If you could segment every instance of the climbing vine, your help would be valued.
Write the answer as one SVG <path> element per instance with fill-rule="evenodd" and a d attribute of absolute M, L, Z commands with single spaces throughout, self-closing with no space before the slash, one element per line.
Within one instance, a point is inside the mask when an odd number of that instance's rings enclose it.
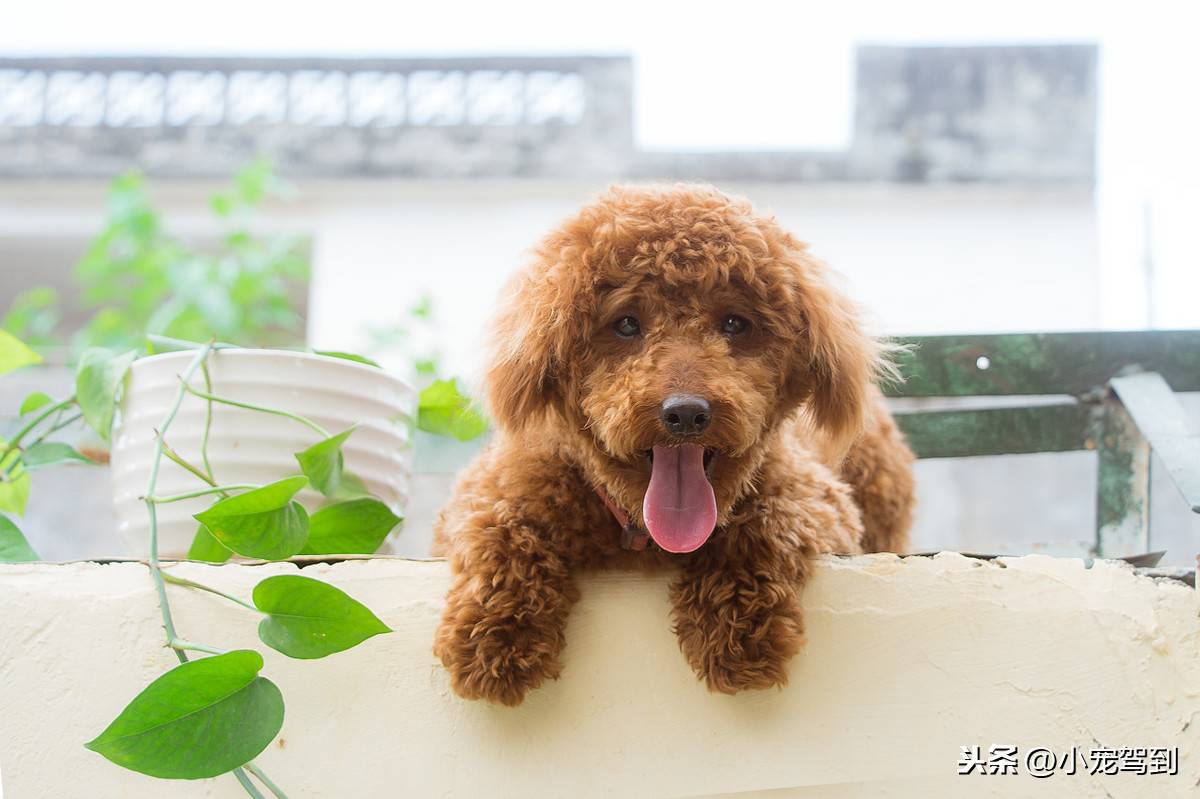
<path fill-rule="evenodd" d="M 217 344 L 192 346 L 195 350 L 156 434 L 155 449 L 143 498 L 149 521 L 149 569 L 161 614 L 166 643 L 180 663 L 147 685 L 87 747 L 120 766 L 159 778 L 200 779 L 232 774 L 251 797 L 263 797 L 259 785 L 278 798 L 286 795 L 253 760 L 277 736 L 284 719 L 284 700 L 278 687 L 260 673 L 265 665 L 261 653 L 247 649 L 228 650 L 184 637 L 175 625 L 167 585 L 214 594 L 260 616 L 258 635 L 263 644 L 293 659 L 316 659 L 344 651 L 390 629 L 364 605 L 330 584 L 300 575 L 275 575 L 261 580 L 246 600 L 170 573 L 159 560 L 158 506 L 197 497 L 212 497 L 212 505 L 196 515 L 197 532 L 188 557 L 220 563 L 233 555 L 279 561 L 300 553 L 373 552 L 400 520 L 345 467 L 342 447 L 355 428 L 332 434 L 310 419 L 281 409 L 246 403 L 214 393 L 207 366 Z M 72 446 L 49 438 L 80 418 L 107 441 L 122 384 L 136 354 L 95 349 L 83 353 L 77 370 L 74 395 L 56 402 L 43 394 L 29 395 L 21 405 L 20 426 L 10 440 L 0 440 L 0 511 L 21 515 L 28 498 L 29 472 L 57 463 L 88 460 Z M 214 404 L 285 417 L 311 430 L 316 441 L 296 456 L 298 473 L 265 485 L 219 483 L 207 452 Z M 204 400 L 206 409 L 198 463 L 189 462 L 170 446 L 169 435 L 180 406 L 189 394 Z M 0 560 L 33 560 L 37 557 L 12 520 L 0 514 Z M 164 458 L 174 462 L 197 479 L 197 489 L 167 496 L 158 493 L 158 475 Z M 37 355 L 0 330 L 0 373 L 36 361 Z M 310 517 L 294 496 L 309 485 L 329 500 Z"/>

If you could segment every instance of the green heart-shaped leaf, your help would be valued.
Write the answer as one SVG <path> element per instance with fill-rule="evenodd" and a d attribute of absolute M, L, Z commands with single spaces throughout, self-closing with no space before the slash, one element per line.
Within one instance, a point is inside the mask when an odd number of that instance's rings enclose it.
<path fill-rule="evenodd" d="M 0 512 L 5 512 L 20 516 L 24 514 L 30 492 L 30 475 L 20 460 L 21 452 L 17 449 L 9 449 L 5 441 L 0 438 Z"/>
<path fill-rule="evenodd" d="M 19 415 L 25 415 L 45 406 L 53 403 L 53 399 L 48 395 L 43 392 L 38 391 L 30 394 L 23 400 L 19 410 Z"/>
<path fill-rule="evenodd" d="M 119 716 L 96 738 L 84 745 L 122 767 L 155 777 L 170 779 L 199 779 L 217 776 L 247 763 L 268 746 L 283 725 L 284 706 L 280 691 L 272 682 L 257 675 L 264 663 L 260 654 L 250 650 L 240 650 L 184 663 L 156 679 L 132 700 Z"/>
<path fill-rule="evenodd" d="M 231 550 L 219 542 L 202 523 L 198 528 L 187 554 L 189 560 L 203 561 L 213 563 L 222 563 L 227 561 L 233 554 Z"/>
<path fill-rule="evenodd" d="M 223 499 L 211 506 L 205 513 L 212 513 L 218 511 L 223 515 L 262 512 L 284 507 L 301 490 L 308 484 L 308 479 L 301 475 L 294 475 L 264 486 Z"/>
<path fill-rule="evenodd" d="M 351 427 L 343 432 L 325 439 L 295 455 L 302 471 L 312 486 L 326 496 L 334 495 L 341 483 L 344 467 L 344 460 L 341 446 L 350 435 L 355 431 L 356 427 Z"/>
<path fill-rule="evenodd" d="M 39 558 L 30 545 L 18 527 L 7 517 L 0 515 L 0 562 L 13 563 L 38 561 Z"/>
<path fill-rule="evenodd" d="M 134 351 L 118 354 L 102 348 L 88 348 L 81 356 L 76 373 L 76 397 L 85 420 L 105 441 L 109 439 L 115 407 L 117 391 L 136 356 Z"/>
<path fill-rule="evenodd" d="M 19 339 L 0 328 L 0 376 L 22 367 L 42 362 L 42 358 Z"/>
<path fill-rule="evenodd" d="M 342 478 L 338 487 L 330 498 L 339 501 L 373 496 L 361 477 L 345 468 L 342 473 Z"/>
<path fill-rule="evenodd" d="M 303 547 L 308 535 L 308 515 L 298 502 L 291 502 L 283 508 L 257 513 L 222 516 L 199 514 L 194 517 L 203 523 L 218 541 L 239 555 L 267 560 L 284 560 L 298 553 Z"/>
<path fill-rule="evenodd" d="M 469 398 L 461 393 L 455 380 L 440 380 L 433 383 L 420 392 L 418 406 L 418 426 L 421 430 L 466 441 L 477 437 L 487 430 L 487 419 L 473 407 Z"/>
<path fill-rule="evenodd" d="M 69 445 L 61 442 L 41 442 L 24 450 L 21 457 L 22 461 L 27 469 L 31 471 L 64 463 L 76 463 L 91 464 L 95 463 Z"/>
<path fill-rule="evenodd" d="M 326 506 L 315 512 L 310 518 L 309 537 L 302 554 L 374 554 L 388 534 L 401 520 L 382 502 L 373 498 L 359 498 Z"/>
<path fill-rule="evenodd" d="M 265 644 L 290 657 L 302 659 L 319 658 L 352 648 L 369 637 L 392 631 L 367 608 L 336 587 L 317 580 L 297 575 L 281 575 L 265 579 L 256 585 L 253 594 L 254 605 L 269 615 L 259 624 L 259 637 Z"/>
<path fill-rule="evenodd" d="M 291 498 L 308 483 L 307 477 L 295 476 L 217 502 L 207 510 L 194 516 L 221 544 L 240 555 L 271 560 L 285 559 L 299 552 L 306 542 L 309 526 L 307 512 Z"/>

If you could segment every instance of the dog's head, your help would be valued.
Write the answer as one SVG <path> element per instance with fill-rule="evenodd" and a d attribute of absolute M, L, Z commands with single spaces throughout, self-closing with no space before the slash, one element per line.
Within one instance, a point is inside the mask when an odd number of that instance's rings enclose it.
<path fill-rule="evenodd" d="M 538 424 L 571 442 L 589 475 L 644 523 L 661 548 L 678 553 L 697 549 L 750 486 L 772 435 L 799 408 L 822 438 L 813 448 L 843 452 L 862 429 L 870 385 L 880 362 L 878 345 L 861 331 L 852 305 L 832 286 L 826 268 L 771 218 L 757 215 L 748 203 L 701 185 L 615 188 L 550 234 L 537 248 L 534 262 L 518 276 L 496 330 L 497 349 L 488 373 L 488 394 L 493 415 L 501 428 L 515 430 Z"/>

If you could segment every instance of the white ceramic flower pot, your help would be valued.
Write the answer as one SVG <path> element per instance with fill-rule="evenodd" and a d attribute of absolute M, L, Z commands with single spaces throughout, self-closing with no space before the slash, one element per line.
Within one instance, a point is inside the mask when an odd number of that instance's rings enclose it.
<path fill-rule="evenodd" d="M 356 424 L 357 428 L 343 446 L 346 468 L 363 479 L 370 492 L 402 516 L 407 505 L 411 457 L 410 422 L 416 393 L 406 382 L 377 368 L 338 358 L 274 350 L 226 349 L 211 353 L 208 364 L 213 394 L 247 403 L 272 407 L 307 417 L 334 435 Z M 175 398 L 180 376 L 196 353 L 173 351 L 134 362 L 113 434 L 111 465 L 118 530 L 134 554 L 148 555 L 149 524 L 144 497 L 155 449 L 156 431 Z M 318 433 L 293 419 L 215 403 L 207 452 L 218 484 L 266 484 L 300 472 L 294 455 L 322 439 Z M 192 515 L 206 509 L 216 497 L 205 497 L 158 505 L 159 551 L 162 558 L 184 557 L 198 526 Z M 190 463 L 201 464 L 200 445 L 205 422 L 206 400 L 188 394 L 165 436 L 166 443 Z M 155 493 L 160 496 L 184 493 L 206 487 L 199 479 L 164 456 Z M 310 512 L 330 501 L 309 488 L 296 497 Z M 397 528 L 379 551 L 394 552 Z M 198 371 L 190 383 L 203 391 L 203 377 Z"/>

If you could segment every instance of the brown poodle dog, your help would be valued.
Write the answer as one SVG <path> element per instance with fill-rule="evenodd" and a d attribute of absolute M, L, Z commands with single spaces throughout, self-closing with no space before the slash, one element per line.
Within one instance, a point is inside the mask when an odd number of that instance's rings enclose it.
<path fill-rule="evenodd" d="M 873 382 L 889 370 L 885 347 L 863 334 L 853 307 L 832 285 L 826 268 L 771 218 L 757 215 L 748 203 L 702 185 L 615 188 L 542 240 L 532 265 L 518 275 L 511 300 L 500 316 L 487 385 L 497 436 L 466 471 L 435 529 L 435 552 L 449 555 L 455 576 L 434 646 L 459 695 L 515 705 L 545 679 L 558 677 L 567 615 L 578 594 L 574 576 L 585 569 L 675 566 L 679 571 L 669 593 L 682 654 L 711 690 L 728 693 L 785 684 L 788 663 L 804 640 L 800 593 L 814 558 L 823 553 L 900 552 L 905 546 L 913 505 L 912 459 Z"/>

